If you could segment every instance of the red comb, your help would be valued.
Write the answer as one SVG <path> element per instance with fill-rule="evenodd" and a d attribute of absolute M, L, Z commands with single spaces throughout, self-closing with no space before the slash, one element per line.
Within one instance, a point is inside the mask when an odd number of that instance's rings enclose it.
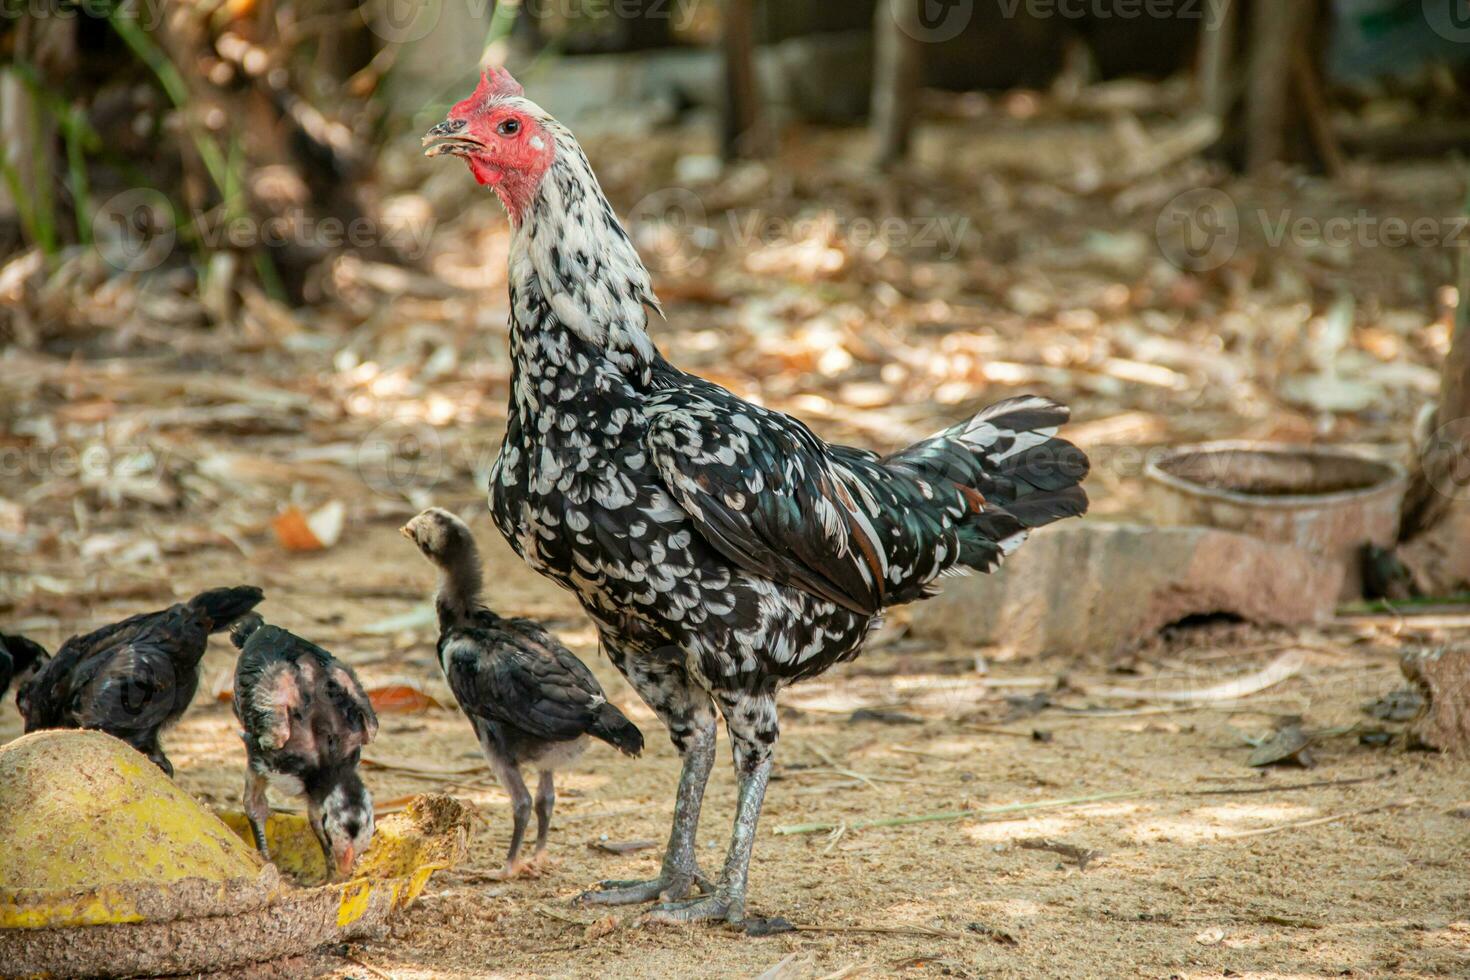
<path fill-rule="evenodd" d="M 524 96 L 523 88 L 504 67 L 491 67 L 484 71 L 478 84 L 471 96 L 455 105 L 450 112 L 451 119 L 482 108 L 493 99 Z"/>
<path fill-rule="evenodd" d="M 473 98 L 494 98 L 519 97 L 524 95 L 523 88 L 504 67 L 492 67 L 485 70 L 474 93 Z"/>

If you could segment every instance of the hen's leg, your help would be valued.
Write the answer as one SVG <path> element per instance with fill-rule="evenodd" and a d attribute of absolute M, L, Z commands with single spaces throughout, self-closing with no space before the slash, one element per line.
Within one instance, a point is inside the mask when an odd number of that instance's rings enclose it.
<path fill-rule="evenodd" d="M 614 662 L 669 729 L 671 739 L 684 758 L 676 796 L 672 828 L 659 876 L 647 881 L 603 881 L 598 888 L 583 894 L 582 902 L 615 905 L 684 898 L 695 885 L 703 889 L 706 881 L 697 866 L 695 851 L 696 835 L 703 795 L 715 756 L 716 727 L 713 708 L 705 691 L 695 686 L 682 669 L 661 664 L 657 674 L 613 655 Z"/>
<path fill-rule="evenodd" d="M 542 770 L 539 775 L 538 784 L 534 802 L 534 807 L 537 820 L 537 833 L 534 851 L 535 857 L 539 858 L 545 850 L 549 831 L 549 826 L 555 802 L 554 773 L 549 770 Z"/>
<path fill-rule="evenodd" d="M 738 779 L 738 801 L 734 826 L 721 877 L 712 894 L 700 899 L 662 904 L 649 914 L 652 919 L 668 922 L 684 922 L 717 919 L 739 922 L 744 916 L 749 866 L 759 817 L 772 766 L 773 749 L 778 733 L 774 695 L 720 697 L 720 705 L 731 737 Z"/>

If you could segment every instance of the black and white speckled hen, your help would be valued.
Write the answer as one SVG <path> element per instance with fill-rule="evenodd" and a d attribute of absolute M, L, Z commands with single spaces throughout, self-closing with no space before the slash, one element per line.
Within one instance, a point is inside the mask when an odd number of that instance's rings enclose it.
<path fill-rule="evenodd" d="M 662 898 L 654 917 L 674 921 L 742 917 L 752 845 L 777 739 L 777 691 L 855 656 L 887 607 L 932 595 L 940 575 L 991 570 L 1036 527 L 1085 512 L 1085 455 L 1055 435 L 1068 410 L 1044 397 L 1012 397 L 889 457 L 823 442 L 798 420 L 747 402 L 664 361 L 646 333 L 647 308 L 658 309 L 648 275 L 571 133 L 525 97 L 509 74 L 494 70 L 425 137 L 429 155 L 462 156 L 476 180 L 497 192 L 513 223 L 509 260 L 512 378 L 507 433 L 490 478 L 491 510 L 503 535 L 530 566 L 575 592 L 596 624 L 606 653 L 665 724 L 684 759 L 671 836 L 659 877 L 649 882 L 606 886 L 585 896 L 586 901 L 617 904 Z M 714 749 L 717 708 L 732 740 L 739 785 L 735 825 L 721 876 L 711 895 L 688 898 L 698 879 L 694 844 L 699 808 Z"/>
<path fill-rule="evenodd" d="M 21 635 L 0 633 L 0 698 L 3 698 L 13 682 L 17 687 L 17 705 L 22 703 L 19 693 L 48 660 L 50 656 L 41 645 Z"/>
<path fill-rule="evenodd" d="M 449 511 L 433 508 L 423 511 L 400 530 L 441 570 L 441 584 L 434 598 L 441 631 L 437 650 L 443 672 L 464 713 L 470 719 L 490 766 L 513 802 L 513 829 L 503 877 L 514 877 L 543 856 L 555 800 L 554 771 L 578 757 L 593 736 L 632 756 L 642 752 L 643 735 L 606 696 L 588 667 L 537 623 L 527 619 L 502 617 L 489 610 L 482 601 L 482 566 L 470 528 Z M 532 859 L 524 863 L 518 857 L 534 803 L 520 772 L 522 764 L 532 766 L 540 773 L 534 804 L 538 830 Z"/>
<path fill-rule="evenodd" d="M 197 690 L 200 665 L 210 634 L 221 631 L 262 601 L 263 593 L 253 586 L 216 588 L 160 611 L 138 615 L 68 640 L 26 686 L 23 698 L 27 732 L 50 728 L 98 729 L 130 743 L 172 777 L 173 768 L 159 744 L 162 730 L 182 716 Z"/>
<path fill-rule="evenodd" d="M 284 629 L 264 623 L 258 614 L 242 617 L 231 630 L 231 641 L 242 651 L 236 665 L 233 705 L 247 753 L 244 808 L 258 850 L 269 859 L 265 829 L 269 810 L 267 785 L 307 800 L 308 819 L 322 849 L 330 875 L 346 878 L 357 856 L 366 850 L 375 829 L 371 796 L 358 771 L 361 749 L 375 737 L 379 725 L 374 710 L 355 673 L 324 649 Z"/>

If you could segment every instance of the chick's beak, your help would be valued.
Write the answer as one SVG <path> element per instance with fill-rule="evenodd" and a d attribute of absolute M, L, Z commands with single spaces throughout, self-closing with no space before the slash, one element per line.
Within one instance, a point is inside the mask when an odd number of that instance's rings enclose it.
<path fill-rule="evenodd" d="M 425 155 L 431 157 L 447 154 L 456 155 L 463 155 L 470 151 L 482 148 L 480 142 L 464 134 L 466 121 L 462 119 L 447 119 L 433 127 L 422 137 L 422 142 L 425 147 Z"/>
<path fill-rule="evenodd" d="M 398 529 L 400 534 L 411 541 L 414 540 L 414 536 L 410 526 L 406 524 Z"/>
<path fill-rule="evenodd" d="M 348 878 L 355 862 L 356 856 L 354 846 L 349 843 L 337 857 L 337 876 L 339 880 Z"/>

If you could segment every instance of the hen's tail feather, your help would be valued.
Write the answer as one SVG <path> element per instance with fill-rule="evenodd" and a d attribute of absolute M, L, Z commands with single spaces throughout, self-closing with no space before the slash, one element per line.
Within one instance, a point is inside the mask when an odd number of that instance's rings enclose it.
<path fill-rule="evenodd" d="M 190 599 L 188 605 L 209 619 L 211 632 L 221 632 L 237 619 L 249 612 L 264 599 L 262 590 L 253 586 L 238 586 L 210 589 Z"/>
<path fill-rule="evenodd" d="M 233 645 L 238 649 L 243 650 L 251 636 L 264 625 L 264 619 L 258 614 L 253 612 L 236 620 L 230 628 L 230 638 Z"/>
<path fill-rule="evenodd" d="M 644 739 L 641 732 L 617 707 L 604 701 L 596 710 L 596 716 L 590 730 L 591 734 L 613 746 L 629 756 L 636 756 L 640 754 L 644 745 Z"/>
<path fill-rule="evenodd" d="M 1080 484 L 1090 468 L 1085 453 L 1055 433 L 1070 415 L 1066 407 L 1040 396 L 1020 396 L 995 403 L 969 419 L 884 459 L 884 464 L 927 480 L 943 480 L 977 491 L 983 499 L 976 513 L 959 527 L 957 569 L 991 570 L 1025 541 L 1030 529 L 1085 513 L 1089 502 Z"/>

